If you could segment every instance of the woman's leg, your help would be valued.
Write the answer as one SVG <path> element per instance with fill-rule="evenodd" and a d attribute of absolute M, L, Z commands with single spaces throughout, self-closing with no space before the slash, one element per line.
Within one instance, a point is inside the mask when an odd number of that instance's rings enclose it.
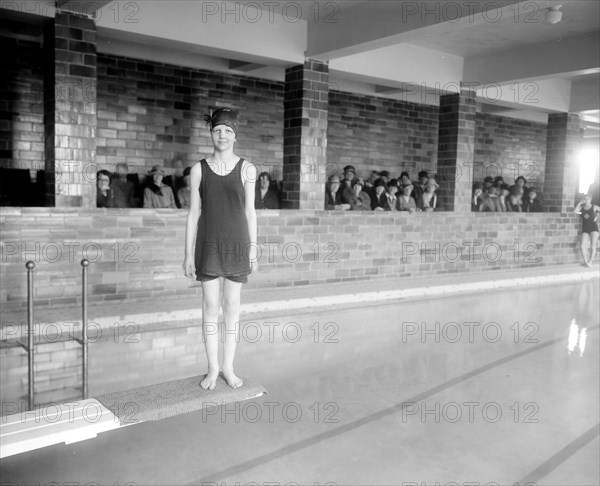
<path fill-rule="evenodd" d="M 214 389 L 215 387 L 219 372 L 219 362 L 218 358 L 219 342 L 218 319 L 219 307 L 219 278 L 202 282 L 203 296 L 202 310 L 203 332 L 203 336 L 208 362 L 208 373 L 205 379 L 201 383 L 201 387 L 205 389 Z"/>
<path fill-rule="evenodd" d="M 230 386 L 234 388 L 240 387 L 244 382 L 234 374 L 233 364 L 235 356 L 236 347 L 239 336 L 240 299 L 242 283 L 234 282 L 224 278 L 224 287 L 222 304 L 224 321 L 224 347 L 223 370 L 223 375 Z"/>
<path fill-rule="evenodd" d="M 590 235 L 587 233 L 582 233 L 581 236 L 581 241 L 580 245 L 581 253 L 583 257 L 584 261 L 585 264 L 588 265 L 588 247 L 590 243 Z"/>
<path fill-rule="evenodd" d="M 597 244 L 599 236 L 599 232 L 593 231 L 590 235 L 591 243 L 590 256 L 588 262 L 588 266 L 592 266 L 595 257 Z"/>

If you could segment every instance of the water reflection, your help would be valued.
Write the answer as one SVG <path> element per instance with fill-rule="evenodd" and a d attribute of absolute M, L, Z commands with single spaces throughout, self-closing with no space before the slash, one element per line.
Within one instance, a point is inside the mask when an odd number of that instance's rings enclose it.
<path fill-rule="evenodd" d="M 575 350 L 579 349 L 579 357 L 583 356 L 585 350 L 585 346 L 587 337 L 587 327 L 580 327 L 577 323 L 574 317 L 571 322 L 569 330 L 568 345 L 568 354 L 571 355 Z"/>
<path fill-rule="evenodd" d="M 584 354 L 586 344 L 588 329 L 589 327 L 598 325 L 598 317 L 597 313 L 598 305 L 598 289 L 596 281 L 588 281 L 573 288 L 576 293 L 574 300 L 574 316 L 570 322 L 567 348 L 569 356 L 577 351 L 580 357 Z"/>

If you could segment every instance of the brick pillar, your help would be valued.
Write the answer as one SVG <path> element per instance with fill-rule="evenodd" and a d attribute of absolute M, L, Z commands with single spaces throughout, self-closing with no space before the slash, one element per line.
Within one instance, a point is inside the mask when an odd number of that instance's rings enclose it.
<path fill-rule="evenodd" d="M 578 191 L 579 169 L 578 158 L 578 150 L 582 135 L 579 115 L 567 113 L 560 113 L 556 114 L 549 114 L 548 118 L 545 177 L 544 186 L 544 202 L 548 212 L 568 212 L 575 206 L 574 200 Z"/>
<path fill-rule="evenodd" d="M 472 179 L 475 141 L 476 96 L 474 91 L 464 90 L 459 93 L 440 96 L 438 151 L 437 181 L 440 185 L 438 196 L 441 205 L 445 211 L 466 212 L 471 211 L 470 199 L 472 190 Z"/>
<path fill-rule="evenodd" d="M 285 78 L 284 109 L 283 205 L 285 209 L 324 209 L 324 201 L 328 112 L 328 63 L 311 60 L 306 60 L 305 64 L 286 69 Z"/>
<path fill-rule="evenodd" d="M 56 13 L 55 22 L 47 27 L 44 33 L 44 115 L 45 139 L 46 205 L 59 207 L 72 206 L 96 207 L 95 189 L 96 117 L 96 27 L 93 21 L 85 17 L 66 12 Z"/>

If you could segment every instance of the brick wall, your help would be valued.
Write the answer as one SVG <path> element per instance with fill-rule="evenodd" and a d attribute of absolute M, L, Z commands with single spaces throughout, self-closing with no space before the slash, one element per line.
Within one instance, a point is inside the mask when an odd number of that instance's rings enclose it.
<path fill-rule="evenodd" d="M 484 177 L 501 175 L 508 184 L 513 184 L 515 178 L 522 174 L 528 181 L 528 185 L 543 188 L 546 160 L 546 148 L 547 128 L 546 124 L 519 120 L 488 114 L 478 113 L 476 117 L 475 156 L 473 175 L 474 181 L 482 181 Z"/>
<path fill-rule="evenodd" d="M 435 171 L 437 163 L 438 135 L 438 107 L 391 100 L 386 98 L 335 91 L 330 91 L 329 100 L 327 174 L 338 172 L 346 165 L 351 164 L 356 166 L 360 177 L 367 177 L 372 170 L 389 170 L 391 177 L 398 177 L 403 170 L 407 170 L 415 179 L 419 170 Z"/>
<path fill-rule="evenodd" d="M 0 36 L 0 49 L 3 58 L 2 71 L 0 78 L 0 168 L 44 170 L 44 136 L 43 113 L 43 55 L 39 44 Z"/>
<path fill-rule="evenodd" d="M 184 168 L 210 152 L 211 145 L 203 118 L 204 113 L 216 104 L 233 106 L 241 111 L 241 128 L 237 151 L 281 179 L 283 155 L 283 83 L 99 54 L 97 61 L 97 165 L 114 171 L 114 164 L 125 161 L 132 166 L 131 171 L 143 174 L 154 164 L 161 164 L 178 176 Z M 436 171 L 438 143 L 438 107 L 331 90 L 329 97 L 327 156 L 327 174 L 353 163 L 364 177 L 372 170 L 389 170 L 395 177 L 404 169 L 415 175 L 420 170 Z M 44 169 L 44 154 L 42 48 L 37 44 L 0 37 L 0 43 L 7 62 L 0 92 L 0 167 Z M 499 169 L 507 179 L 513 179 L 516 171 L 535 182 L 543 181 L 546 146 L 546 125 L 485 114 L 477 114 L 474 179 L 479 180 L 487 173 L 494 176 Z"/>
<path fill-rule="evenodd" d="M 282 211 L 258 212 L 258 240 L 262 254 L 259 273 L 250 277 L 248 288 L 267 288 L 438 274 L 454 272 L 472 272 L 528 266 L 573 263 L 580 259 L 576 245 L 580 223 L 574 214 L 419 213 L 410 215 L 403 213 L 346 213 L 308 210 Z M 126 299 L 134 301 L 153 300 L 160 296 L 198 294 L 201 286 L 182 277 L 182 269 L 186 212 L 179 210 L 122 210 L 42 208 L 3 208 L 0 217 L 2 232 L 0 243 L 0 279 L 3 283 L 0 296 L 0 304 L 5 312 L 26 309 L 26 276 L 24 264 L 28 260 L 36 261 L 36 305 L 40 307 L 76 305 L 80 298 L 81 258 L 86 257 L 92 262 L 89 272 L 89 299 L 91 303 L 120 301 Z"/>
<path fill-rule="evenodd" d="M 97 165 L 113 171 L 116 163 L 125 162 L 130 165 L 130 172 L 145 174 L 155 163 L 164 166 L 168 173 L 180 175 L 183 169 L 212 153 L 212 144 L 203 115 L 220 106 L 229 106 L 240 111 L 240 124 L 236 152 L 257 164 L 260 170 L 269 170 L 280 180 L 283 154 L 282 134 L 283 120 L 283 83 L 218 73 L 120 57 L 98 55 L 98 102 Z"/>

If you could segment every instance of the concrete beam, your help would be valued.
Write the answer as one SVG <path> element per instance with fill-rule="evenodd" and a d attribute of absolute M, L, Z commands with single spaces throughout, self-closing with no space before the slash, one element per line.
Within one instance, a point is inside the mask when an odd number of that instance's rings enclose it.
<path fill-rule="evenodd" d="M 56 6 L 59 10 L 63 10 L 75 13 L 83 14 L 95 17 L 98 11 L 113 1 L 114 0 L 57 0 Z"/>
<path fill-rule="evenodd" d="M 319 22 L 308 23 L 308 36 L 307 57 L 323 60 L 331 60 L 411 41 L 415 36 L 428 34 L 435 35 L 435 26 L 448 23 L 456 24 L 465 23 L 472 25 L 483 24 L 492 19 L 511 14 L 508 11 L 524 1 L 514 0 L 447 2 L 436 0 L 422 0 L 418 2 L 400 1 L 373 1 L 361 3 L 354 7 L 347 8 L 338 12 L 335 18 L 328 22 L 326 18 Z"/>
<path fill-rule="evenodd" d="M 600 66 L 600 30 L 576 36 L 566 38 L 553 42 L 545 42 L 516 48 L 494 53 L 492 63 L 489 54 L 465 58 L 464 69 L 464 81 L 473 82 L 483 85 L 491 83 L 500 83 L 505 84 L 515 81 L 531 81 L 553 77 L 565 77 L 574 73 L 591 73 L 596 72 Z"/>

